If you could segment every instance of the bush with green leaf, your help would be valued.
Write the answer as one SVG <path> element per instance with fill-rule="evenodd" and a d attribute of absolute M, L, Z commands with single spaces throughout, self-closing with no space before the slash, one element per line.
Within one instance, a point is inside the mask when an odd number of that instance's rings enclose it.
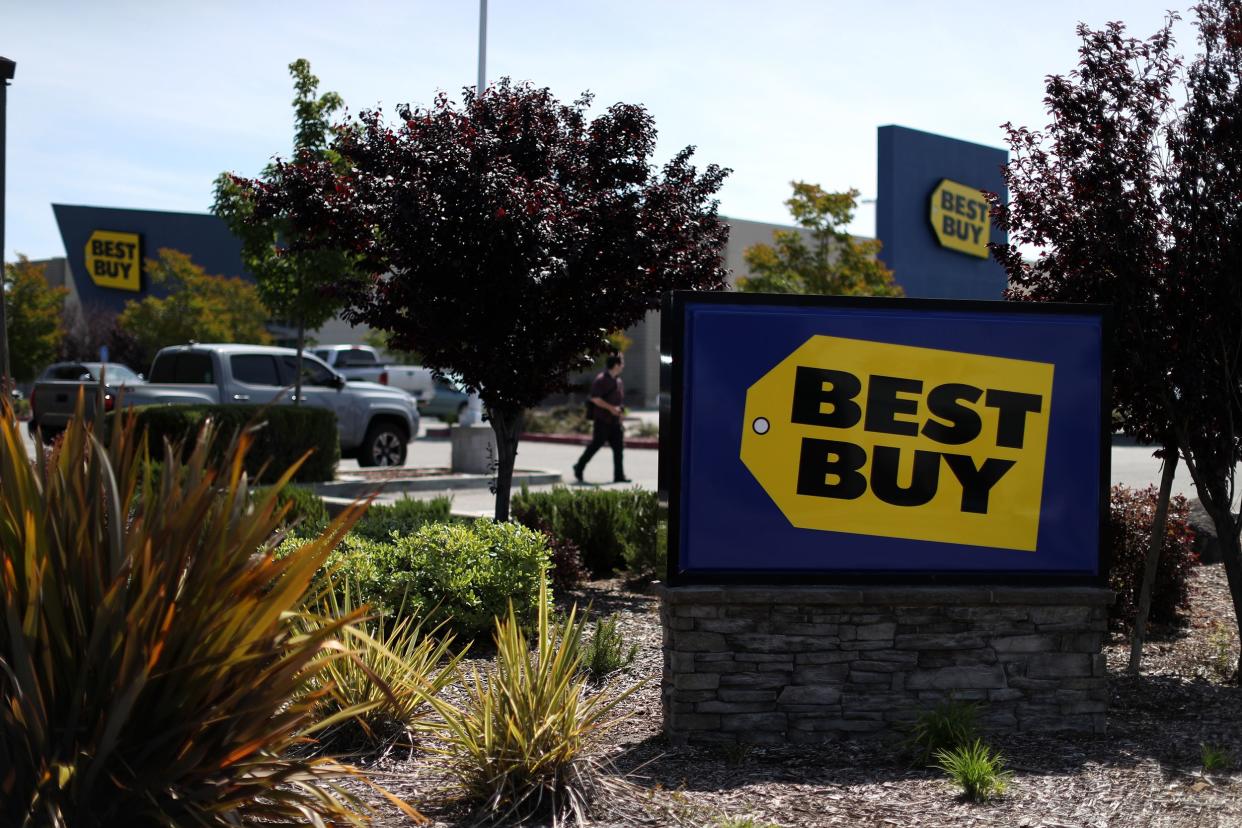
<path fill-rule="evenodd" d="M 543 527 L 555 537 L 568 539 L 580 549 L 584 565 L 597 577 L 607 576 L 623 567 L 638 575 L 662 572 L 664 564 L 659 555 L 660 548 L 657 542 L 657 493 L 641 490 L 575 489 L 559 486 L 549 491 L 533 492 L 524 489 L 514 497 L 512 509 L 514 518 L 527 526 Z"/>
<path fill-rule="evenodd" d="M 978 737 L 978 718 L 980 707 L 978 703 L 955 700 L 947 700 L 930 709 L 922 711 L 910 725 L 905 744 L 907 752 L 913 756 L 916 763 L 926 766 L 940 751 L 953 750 L 968 744 Z"/>
<path fill-rule="evenodd" d="M 567 815 L 585 823 L 585 808 L 596 786 L 596 765 L 588 750 L 619 721 L 612 712 L 637 686 L 618 693 L 607 687 L 591 692 L 582 671 L 582 621 L 573 607 L 562 624 L 552 625 L 547 581 L 540 581 L 533 646 L 528 641 L 529 631 L 514 608 L 495 624 L 496 663 L 482 671 L 476 668 L 465 684 L 459 702 L 435 697 L 431 702 L 443 720 L 432 724 L 443 743 L 437 750 L 466 798 L 478 806 L 483 815 L 500 823 L 542 813 L 552 813 L 554 820 Z"/>
<path fill-rule="evenodd" d="M 1201 743 L 1201 764 L 1205 773 L 1219 772 L 1230 769 L 1233 764 L 1233 758 L 1231 752 L 1223 746 L 1209 743 Z"/>
<path fill-rule="evenodd" d="M 1118 595 L 1110 608 L 1110 619 L 1115 626 L 1131 627 L 1136 617 L 1140 586 L 1150 542 L 1158 491 L 1152 486 L 1139 490 L 1119 485 L 1113 487 L 1110 494 L 1110 549 L 1109 586 Z M 1189 506 L 1185 497 L 1176 494 L 1169 501 L 1165 538 L 1153 586 L 1149 619 L 1154 624 L 1176 624 L 1182 620 L 1180 613 L 1188 607 L 1190 599 L 1189 576 L 1197 557 L 1194 551 L 1194 532 L 1189 523 Z"/>
<path fill-rule="evenodd" d="M 463 641 L 472 641 L 491 632 L 495 618 L 503 615 L 512 601 L 521 620 L 533 620 L 537 611 L 540 580 L 549 567 L 549 551 L 546 537 L 521 525 L 483 520 L 460 524 L 430 523 L 411 535 L 376 541 L 350 532 L 338 546 L 320 576 L 356 584 L 361 600 L 390 616 L 402 611 L 423 617 L 425 625 L 440 626 Z"/>
<path fill-rule="evenodd" d="M 591 636 L 584 648 L 583 667 L 593 679 L 598 680 L 605 678 L 632 664 L 637 656 L 638 644 L 633 642 L 627 646 L 625 637 L 618 629 L 618 616 L 614 614 L 606 618 L 598 619 Z"/>
<path fill-rule="evenodd" d="M 116 419 L 105 449 L 79 417 L 70 423 L 57 447 L 31 461 L 8 408 L 0 420 L 0 662 L 0 825 L 94 826 L 128 825 L 361 824 L 360 805 L 338 782 L 360 773 L 328 757 L 312 758 L 296 749 L 316 731 L 319 699 L 306 688 L 321 668 L 343 655 L 337 640 L 353 618 L 345 614 L 308 632 L 299 625 L 299 608 L 311 579 L 358 513 L 349 509 L 323 533 L 277 558 L 270 547 L 279 522 L 276 493 L 298 469 L 290 467 L 272 489 L 252 500 L 244 471 L 250 435 L 220 445 L 206 428 L 180 457 L 168 451 L 156 489 L 131 417 Z"/>
<path fill-rule="evenodd" d="M 946 772 L 969 800 L 980 803 L 1005 792 L 1012 773 L 1004 769 L 1002 756 L 976 738 L 972 743 L 936 752 L 937 767 Z"/>
<path fill-rule="evenodd" d="M 531 409 L 526 411 L 523 418 L 522 431 L 528 433 L 567 434 L 590 434 L 593 428 L 592 421 L 585 416 L 585 408 L 583 404 L 557 406 L 546 409 Z"/>
<path fill-rule="evenodd" d="M 428 523 L 446 523 L 455 521 L 451 513 L 452 497 L 445 495 L 425 500 L 402 498 L 391 503 L 372 503 L 354 528 L 353 533 L 374 540 L 389 540 L 395 532 L 398 536 L 411 535 Z"/>
<path fill-rule="evenodd" d="M 154 405 L 128 409 L 136 412 L 139 432 L 146 431 L 152 454 L 162 455 L 164 441 L 183 446 L 186 455 L 193 449 L 195 437 L 208 417 L 214 422 L 217 433 L 227 436 L 244 429 L 252 429 L 250 450 L 245 457 L 246 470 L 252 480 L 275 481 L 287 468 L 296 468 L 294 480 L 298 482 L 319 482 L 332 480 L 341 455 L 335 413 L 328 409 L 311 406 L 274 405 L 270 406 L 209 405 Z M 220 463 L 226 442 L 216 441 L 211 462 Z M 107 415 L 107 422 L 112 425 L 123 412 L 119 411 Z"/>

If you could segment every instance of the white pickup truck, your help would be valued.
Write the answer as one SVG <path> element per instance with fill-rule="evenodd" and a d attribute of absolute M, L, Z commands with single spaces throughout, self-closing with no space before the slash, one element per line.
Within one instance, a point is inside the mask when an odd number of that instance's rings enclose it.
<path fill-rule="evenodd" d="M 390 364 L 381 360 L 377 348 L 361 345 L 323 345 L 308 350 L 350 380 L 364 380 L 400 389 L 414 397 L 421 406 L 432 400 L 437 391 L 431 369 L 419 366 Z"/>
<path fill-rule="evenodd" d="M 292 404 L 294 379 L 296 375 L 296 353 L 294 349 L 242 344 L 192 344 L 162 349 L 155 357 L 147 383 L 126 387 L 122 394 L 107 388 L 105 408 L 110 410 L 114 404 L 124 406 L 179 404 Z M 315 357 L 304 352 L 302 376 L 302 404 L 327 408 L 336 414 L 342 456 L 356 456 L 360 466 L 399 466 L 405 464 L 408 443 L 419 433 L 419 414 L 414 398 L 402 391 L 369 382 L 350 382 Z M 36 384 L 33 417 L 46 440 L 63 429 L 73 413 L 79 390 L 86 386 L 88 416 L 93 413 L 93 383 L 55 381 Z"/>

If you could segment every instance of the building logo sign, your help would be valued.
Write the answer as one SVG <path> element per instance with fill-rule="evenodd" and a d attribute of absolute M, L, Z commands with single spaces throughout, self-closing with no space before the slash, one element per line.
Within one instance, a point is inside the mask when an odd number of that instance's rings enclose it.
<path fill-rule="evenodd" d="M 988 214 L 988 206 L 979 189 L 943 178 L 933 191 L 930 202 L 930 221 L 941 246 L 966 254 L 986 259 L 989 255 L 990 220 Z"/>
<path fill-rule="evenodd" d="M 85 268 L 93 283 L 101 288 L 137 292 L 141 291 L 141 238 L 139 234 L 97 230 L 88 238 L 85 248 Z"/>
<path fill-rule="evenodd" d="M 669 406 L 660 453 L 662 487 L 669 493 L 669 583 L 833 583 L 875 580 L 907 583 L 1102 584 L 1107 575 L 1100 529 L 1107 517 L 1111 415 L 1108 362 L 1109 314 L 1102 306 L 1038 303 L 686 292 L 670 297 L 663 343 L 670 359 Z"/>
<path fill-rule="evenodd" d="M 747 389 L 740 458 L 791 524 L 798 528 L 1029 551 L 1037 547 L 1054 368 L 1052 364 L 828 336 L 812 336 Z"/>

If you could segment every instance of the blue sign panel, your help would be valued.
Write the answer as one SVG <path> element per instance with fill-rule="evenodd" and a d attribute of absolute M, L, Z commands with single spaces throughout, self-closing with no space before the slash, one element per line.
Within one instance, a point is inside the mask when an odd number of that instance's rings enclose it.
<path fill-rule="evenodd" d="M 680 293 L 671 299 L 665 343 L 673 357 L 671 445 L 660 454 L 670 486 L 670 582 L 805 579 L 1099 583 L 1105 574 L 1101 562 L 1101 520 L 1108 503 L 1106 312 L 1101 306 Z"/>
<path fill-rule="evenodd" d="M 129 300 L 138 300 L 151 293 L 160 296 L 167 295 L 163 288 L 149 284 L 143 273 L 143 259 L 156 258 L 161 248 L 169 248 L 186 254 L 209 274 L 250 279 L 241 262 L 240 242 L 220 219 L 214 215 L 63 205 L 52 205 L 80 301 L 84 306 L 119 313 Z"/>
<path fill-rule="evenodd" d="M 885 126 L 878 129 L 876 233 L 883 246 L 879 255 L 909 297 L 1000 300 L 1008 280 L 1001 265 L 988 256 L 986 243 L 1005 243 L 1008 237 L 989 222 L 981 190 L 1007 195 L 1001 169 L 1008 161 L 1007 151 L 898 126 Z"/>

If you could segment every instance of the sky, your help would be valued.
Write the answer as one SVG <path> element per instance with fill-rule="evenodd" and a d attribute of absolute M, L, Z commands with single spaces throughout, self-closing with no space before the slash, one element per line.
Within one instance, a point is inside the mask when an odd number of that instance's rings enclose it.
<path fill-rule="evenodd" d="M 864 200 L 876 194 L 876 128 L 891 123 L 1003 148 L 1003 123 L 1043 127 L 1044 78 L 1075 67 L 1079 21 L 1095 27 L 1122 19 L 1132 33 L 1146 38 L 1162 24 L 1171 0 L 1066 0 L 973 2 L 736 0 L 488 0 L 487 77 L 532 81 L 568 101 L 589 89 L 599 110 L 618 101 L 645 105 L 659 129 L 656 163 L 693 144 L 699 164 L 716 163 L 733 170 L 718 196 L 723 216 L 784 223 L 791 180 L 807 180 L 834 191 L 858 188 Z M 290 61 L 306 57 L 325 90 L 339 91 L 351 111 L 379 108 L 391 116 L 399 103 L 428 104 L 441 89 L 456 97 L 477 78 L 479 0 L 356 0 L 352 3 L 214 0 L 176 4 L 161 0 L 0 0 L 0 53 L 18 63 L 8 94 L 5 260 L 65 255 L 50 205 L 60 203 L 206 213 L 212 201 L 212 180 L 222 171 L 256 176 L 271 157 L 289 153 L 292 137 Z M 850 229 L 858 235 L 874 234 L 874 207 L 863 203 Z M 1193 29 L 1184 22 L 1177 27 L 1179 48 L 1193 51 Z"/>

